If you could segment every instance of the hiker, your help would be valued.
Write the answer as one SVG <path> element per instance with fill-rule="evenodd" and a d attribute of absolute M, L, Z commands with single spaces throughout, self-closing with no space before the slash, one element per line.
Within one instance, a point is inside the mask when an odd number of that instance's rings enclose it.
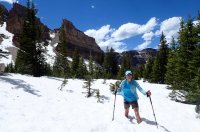
<path fill-rule="evenodd" d="M 124 97 L 124 101 L 125 115 L 128 119 L 129 117 L 129 108 L 131 105 L 133 110 L 134 109 L 135 114 L 137 121 L 138 124 L 142 122 L 139 112 L 138 100 L 137 102 L 138 98 L 139 100 L 137 93 L 136 88 L 143 94 L 147 96 L 148 98 L 151 94 L 150 90 L 149 92 L 148 90 L 147 92 L 142 89 L 138 83 L 134 80 L 133 79 L 133 75 L 131 71 L 126 71 L 125 74 L 126 79 L 122 81 L 119 87 L 117 85 L 115 88 L 115 93 L 118 92 L 120 92 L 123 97 Z"/>

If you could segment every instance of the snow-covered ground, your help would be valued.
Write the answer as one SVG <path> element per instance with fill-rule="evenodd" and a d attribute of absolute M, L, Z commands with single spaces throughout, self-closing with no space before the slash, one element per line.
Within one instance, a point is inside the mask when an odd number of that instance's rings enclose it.
<path fill-rule="evenodd" d="M 16 47 L 14 46 L 13 45 L 12 40 L 14 35 L 6 30 L 6 23 L 5 21 L 3 25 L 0 25 L 0 34 L 3 35 L 4 35 L 3 40 L 0 44 L 0 48 L 1 50 L 9 52 L 9 51 L 8 49 L 12 47 Z M 0 58 L 0 63 L 4 63 L 6 65 L 12 62 L 12 56 L 10 53 L 7 57 L 9 58 Z"/>
<path fill-rule="evenodd" d="M 170 90 L 166 90 L 166 85 L 151 84 L 140 81 L 137 82 L 146 90 L 152 90 L 152 99 L 158 124 L 158 130 L 155 124 L 153 115 L 149 99 L 138 92 L 140 97 L 139 101 L 140 113 L 143 121 L 141 124 L 137 124 L 135 119 L 131 120 L 124 118 L 123 100 L 121 96 L 117 95 L 115 114 L 115 120 L 112 122 L 112 117 L 114 97 L 109 90 L 109 84 L 115 82 L 114 80 L 107 80 L 106 84 L 102 84 L 103 80 L 96 80 L 92 86 L 94 89 L 100 89 L 100 93 L 102 97 L 102 103 L 97 103 L 96 97 L 86 98 L 84 92 L 86 90 L 82 88 L 83 84 L 83 80 L 76 80 L 69 79 L 67 84 L 62 91 L 57 90 L 61 84 L 63 79 L 59 78 L 47 77 L 34 78 L 34 77 L 17 74 L 9 74 L 4 76 L 0 76 L 0 132 L 158 132 L 200 132 L 200 120 L 196 118 L 196 114 L 194 110 L 194 105 L 181 104 L 170 100 L 168 97 Z M 132 109 L 129 116 L 135 116 Z"/>

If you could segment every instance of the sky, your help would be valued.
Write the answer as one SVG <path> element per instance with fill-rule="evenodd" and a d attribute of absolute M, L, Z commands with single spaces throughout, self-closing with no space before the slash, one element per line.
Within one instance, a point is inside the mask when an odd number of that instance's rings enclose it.
<path fill-rule="evenodd" d="M 165 35 L 168 43 L 170 43 L 172 35 L 176 40 L 178 36 L 179 24 L 182 17 L 185 21 L 190 15 L 195 21 L 198 11 L 200 11 L 200 0 L 55 0 L 34 0 L 34 2 L 38 11 L 37 15 L 45 25 L 46 24 L 50 29 L 58 28 L 61 26 L 62 20 L 65 18 L 72 22 L 78 29 L 82 31 L 89 36 L 94 37 L 98 45 L 104 50 L 108 47 L 113 47 L 116 51 L 121 52 L 127 50 L 141 50 L 145 48 L 158 48 L 161 33 L 163 32 Z M 26 5 L 26 0 L 0 0 L 7 8 L 11 8 L 13 2 L 17 2 L 23 5 Z"/>

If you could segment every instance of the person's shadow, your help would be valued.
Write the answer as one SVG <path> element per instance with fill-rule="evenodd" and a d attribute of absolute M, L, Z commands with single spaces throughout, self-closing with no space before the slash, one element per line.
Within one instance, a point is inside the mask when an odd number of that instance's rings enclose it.
<path fill-rule="evenodd" d="M 142 122 L 143 121 L 147 124 L 156 126 L 156 122 L 154 121 L 149 120 L 145 118 L 142 118 Z M 157 125 L 165 130 L 163 131 L 170 132 L 168 129 L 163 126 L 159 124 Z"/>

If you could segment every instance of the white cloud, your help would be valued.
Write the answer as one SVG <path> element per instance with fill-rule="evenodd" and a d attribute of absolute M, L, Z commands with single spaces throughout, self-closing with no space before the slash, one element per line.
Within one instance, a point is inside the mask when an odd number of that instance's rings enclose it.
<path fill-rule="evenodd" d="M 136 47 L 135 50 L 141 50 L 147 48 L 151 43 L 152 37 L 153 39 L 154 33 L 153 32 L 149 32 L 144 34 L 143 34 L 142 38 L 143 38 L 145 42 L 144 42 Z"/>
<path fill-rule="evenodd" d="M 151 41 L 153 36 L 154 36 L 154 33 L 152 32 L 147 32 L 149 33 L 145 33 L 142 37 L 145 41 Z"/>
<path fill-rule="evenodd" d="M 139 35 L 149 32 L 153 30 L 157 24 L 156 19 L 155 17 L 151 18 L 146 24 L 142 25 L 141 25 L 134 23 L 129 23 L 121 25 L 112 35 L 112 37 L 116 39 L 117 40 L 122 40 L 127 39 L 133 37 L 137 35 Z"/>
<path fill-rule="evenodd" d="M 162 32 L 163 32 L 166 38 L 167 42 L 171 42 L 172 36 L 176 39 L 178 38 L 178 33 L 180 26 L 181 17 L 174 17 L 167 19 L 162 22 L 161 21 L 160 27 L 161 28 L 154 33 L 158 36 L 160 36 Z"/>
<path fill-rule="evenodd" d="M 7 3 L 12 4 L 16 2 L 18 3 L 18 1 L 16 0 L 0 0 L 0 1 L 5 2 L 9 2 Z"/>
<path fill-rule="evenodd" d="M 127 50 L 127 46 L 126 43 L 122 42 L 123 40 L 134 37 L 135 36 L 144 34 L 143 35 L 143 39 L 145 40 L 145 44 L 142 44 L 148 46 L 151 42 L 151 40 L 154 35 L 154 33 L 152 32 L 157 24 L 156 19 L 155 17 L 154 17 L 150 19 L 146 24 L 142 25 L 134 23 L 127 23 L 120 26 L 117 30 L 113 28 L 109 25 L 102 26 L 101 28 L 97 30 L 94 29 L 90 29 L 84 32 L 89 36 L 94 37 L 98 45 L 105 51 L 107 47 L 112 47 L 116 50 L 114 51 L 121 52 Z"/>
<path fill-rule="evenodd" d="M 135 50 L 142 50 L 146 48 L 150 45 L 151 41 L 146 41 L 136 47 Z"/>
<path fill-rule="evenodd" d="M 94 29 L 90 29 L 84 32 L 85 34 L 94 38 L 95 38 L 96 42 L 99 43 L 103 41 L 105 41 L 109 39 L 109 35 L 112 31 L 113 32 L 114 29 L 110 28 L 110 25 L 104 25 L 106 26 L 102 26 L 100 29 L 96 30 Z"/>

